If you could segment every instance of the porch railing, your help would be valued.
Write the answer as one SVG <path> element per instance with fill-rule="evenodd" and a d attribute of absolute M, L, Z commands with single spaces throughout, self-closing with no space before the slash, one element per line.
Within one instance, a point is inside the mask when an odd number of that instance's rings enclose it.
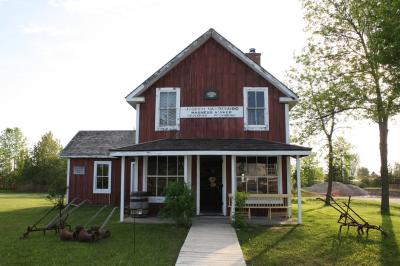
<path fill-rule="evenodd" d="M 291 204 L 288 204 L 289 196 L 288 194 L 248 194 L 248 198 L 246 200 L 244 208 L 248 210 L 248 215 L 251 219 L 251 209 L 268 209 L 268 216 L 271 220 L 271 215 L 272 209 L 287 209 L 291 208 Z M 232 207 L 232 202 L 233 198 L 231 193 L 228 196 L 228 207 Z"/>

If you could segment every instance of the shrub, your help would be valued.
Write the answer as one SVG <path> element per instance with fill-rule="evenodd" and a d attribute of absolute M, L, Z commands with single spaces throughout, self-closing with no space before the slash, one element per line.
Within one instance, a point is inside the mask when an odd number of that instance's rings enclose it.
<path fill-rule="evenodd" d="M 190 227 L 192 223 L 192 218 L 195 213 L 195 205 L 194 196 L 191 189 L 185 184 L 181 182 L 176 182 L 172 183 L 169 183 L 166 192 L 166 199 L 165 201 L 166 205 L 161 211 L 161 218 L 169 218 L 174 220 L 177 226 Z"/>
<path fill-rule="evenodd" d="M 235 213 L 233 217 L 232 224 L 235 228 L 243 228 L 248 226 L 247 220 L 246 219 L 246 215 L 244 211 L 245 204 L 248 197 L 248 194 L 245 192 L 237 192 L 236 194 Z"/>

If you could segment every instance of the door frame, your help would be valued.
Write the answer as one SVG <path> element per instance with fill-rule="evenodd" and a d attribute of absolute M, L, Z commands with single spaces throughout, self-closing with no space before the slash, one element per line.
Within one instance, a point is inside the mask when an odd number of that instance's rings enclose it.
<path fill-rule="evenodd" d="M 222 155 L 222 184 L 223 188 L 222 193 L 222 208 L 221 212 L 225 217 L 227 214 L 226 209 L 226 187 L 227 183 L 226 168 L 226 155 Z M 197 154 L 196 159 L 196 188 L 196 215 L 200 215 L 200 207 L 201 209 L 200 202 L 200 167 L 201 156 Z"/>

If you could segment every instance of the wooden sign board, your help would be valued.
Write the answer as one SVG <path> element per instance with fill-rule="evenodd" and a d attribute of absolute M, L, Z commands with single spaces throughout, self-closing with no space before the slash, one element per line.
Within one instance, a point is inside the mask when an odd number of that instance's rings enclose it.
<path fill-rule="evenodd" d="M 239 118 L 243 117 L 243 107 L 241 106 L 202 106 L 198 107 L 181 107 L 180 110 L 180 118 Z"/>

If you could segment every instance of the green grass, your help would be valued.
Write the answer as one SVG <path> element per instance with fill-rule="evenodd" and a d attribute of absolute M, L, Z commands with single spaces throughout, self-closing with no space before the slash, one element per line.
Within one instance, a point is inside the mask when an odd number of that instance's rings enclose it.
<path fill-rule="evenodd" d="M 400 206 L 393 205 L 391 209 L 391 216 L 381 216 L 379 212 L 379 202 L 355 201 L 350 205 L 372 224 L 382 225 L 387 233 L 387 237 L 382 236 L 380 232 L 374 230 L 370 231 L 369 238 L 364 237 L 358 238 L 356 229 L 350 228 L 348 235 L 343 227 L 341 240 L 338 239 L 338 213 L 330 207 L 324 207 L 323 202 L 311 199 L 304 199 L 303 208 L 303 225 L 291 226 L 277 226 L 273 227 L 259 226 L 245 230 L 236 231 L 248 265 L 400 265 Z M 295 208 L 293 215 L 298 216 Z"/>
<path fill-rule="evenodd" d="M 45 236 L 39 232 L 31 234 L 26 240 L 18 240 L 27 227 L 32 224 L 51 207 L 51 203 L 44 199 L 45 195 L 41 194 L 24 194 L 0 193 L 0 265 L 122 265 L 174 265 L 180 249 L 187 234 L 187 230 L 178 228 L 172 225 L 150 225 L 136 224 L 136 253 L 133 255 L 133 224 L 122 224 L 117 221 L 119 216 L 116 212 L 107 227 L 111 231 L 112 237 L 95 243 L 63 242 L 52 232 L 48 232 Z M 97 211 L 98 207 L 86 206 L 73 213 L 69 221 L 73 226 L 86 223 L 89 217 Z M 104 219 L 108 213 L 104 213 L 98 220 Z"/>

